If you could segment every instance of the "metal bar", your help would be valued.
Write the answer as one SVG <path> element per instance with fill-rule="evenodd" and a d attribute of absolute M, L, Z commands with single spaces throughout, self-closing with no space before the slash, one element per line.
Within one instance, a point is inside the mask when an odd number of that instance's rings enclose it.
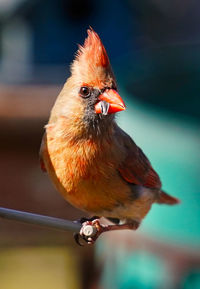
<path fill-rule="evenodd" d="M 45 226 L 51 228 L 67 231 L 79 232 L 81 228 L 81 224 L 71 221 L 63 219 L 48 216 L 30 213 L 11 209 L 0 207 L 0 217 L 3 218 L 27 223 L 36 225 Z"/>

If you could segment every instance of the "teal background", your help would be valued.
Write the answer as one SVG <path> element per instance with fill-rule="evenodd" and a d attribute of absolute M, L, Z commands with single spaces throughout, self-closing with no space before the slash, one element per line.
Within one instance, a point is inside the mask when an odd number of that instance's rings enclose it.
<path fill-rule="evenodd" d="M 119 118 L 119 123 L 124 130 L 129 133 L 150 159 L 154 168 L 158 171 L 162 181 L 164 190 L 181 199 L 181 204 L 172 207 L 166 206 L 154 205 L 148 216 L 144 221 L 141 229 L 154 236 L 156 234 L 165 239 L 197 245 L 200 245 L 200 211 L 199 207 L 200 201 L 200 196 L 199 192 L 200 184 L 199 172 L 200 168 L 199 149 L 200 140 L 199 135 L 199 126 L 193 121 L 183 117 L 179 118 L 174 115 L 167 114 L 147 106 L 145 107 L 138 103 L 133 101 L 127 101 L 127 111 L 122 114 Z M 126 92 L 122 90 L 121 94 L 125 96 Z"/>
<path fill-rule="evenodd" d="M 160 176 L 163 184 L 163 189 L 167 192 L 179 198 L 181 203 L 175 206 L 160 205 L 154 204 L 151 210 L 142 223 L 139 229 L 139 233 L 153 240 L 180 248 L 184 247 L 183 255 L 192 249 L 198 255 L 200 251 L 200 180 L 199 176 L 200 166 L 200 161 L 199 154 L 200 144 L 199 125 L 196 119 L 182 114 L 170 113 L 169 111 L 156 108 L 149 104 L 145 104 L 135 98 L 132 98 L 127 90 L 122 86 L 120 90 L 120 94 L 124 99 L 128 109 L 117 116 L 118 124 L 127 132 L 131 135 L 134 140 L 143 150 Z M 194 269 L 188 267 L 183 273 L 182 280 L 178 285 L 175 283 L 171 274 L 171 270 L 167 264 L 165 258 L 148 251 L 148 245 L 143 251 L 142 249 L 131 252 L 121 243 L 111 248 L 102 238 L 98 245 L 97 255 L 100 259 L 104 251 L 109 252 L 106 257 L 103 277 L 102 280 L 103 288 L 129 288 L 200 288 L 200 268 L 197 264 Z M 119 240 L 113 238 L 115 245 Z M 134 238 L 134 233 L 128 238 Z M 173 101 L 177 101 L 175 95 Z"/>

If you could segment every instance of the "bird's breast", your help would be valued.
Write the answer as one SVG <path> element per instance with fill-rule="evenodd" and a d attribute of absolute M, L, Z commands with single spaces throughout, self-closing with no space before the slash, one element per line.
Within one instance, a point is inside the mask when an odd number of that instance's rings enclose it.
<path fill-rule="evenodd" d="M 69 143 L 62 138 L 55 138 L 47 134 L 45 145 L 43 151 L 43 156 L 46 168 L 58 191 L 62 194 L 64 198 L 74 206 L 80 209 L 96 215 L 103 215 L 108 217 L 129 218 L 140 220 L 144 217 L 150 208 L 153 201 L 153 195 L 150 193 L 136 190 L 120 177 L 117 169 L 123 156 L 123 152 L 118 151 L 110 141 L 106 140 L 100 144 L 90 139 L 74 143 Z"/>
<path fill-rule="evenodd" d="M 129 188 L 119 175 L 117 169 L 122 156 L 116 149 L 112 142 L 108 138 L 100 142 L 90 139 L 80 140 L 73 143 L 67 141 L 63 138 L 55 138 L 47 134 L 46 143 L 46 147 L 43 153 L 45 161 L 45 165 L 56 187 L 61 193 L 65 199 L 78 208 L 88 211 L 95 212 L 103 210 L 109 210 L 115 206 L 126 201 Z"/>

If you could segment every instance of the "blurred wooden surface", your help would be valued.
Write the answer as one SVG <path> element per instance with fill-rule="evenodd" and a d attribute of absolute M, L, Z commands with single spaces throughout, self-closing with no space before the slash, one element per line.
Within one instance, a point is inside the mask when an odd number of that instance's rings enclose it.
<path fill-rule="evenodd" d="M 73 255 L 71 251 L 65 247 L 23 247 L 21 248 L 13 248 L 5 249 L 0 251 L 1 258 L 0 259 L 0 263 L 1 271 L 0 269 L 1 288 L 6 289 L 20 289 L 24 288 L 35 289 L 46 289 L 44 288 L 53 289 L 57 288 L 62 289 L 75 289 L 80 288 L 80 280 L 76 273 L 78 269 L 77 266 L 77 256 Z"/>
<path fill-rule="evenodd" d="M 0 173 L 1 173 L 0 206 L 25 211 L 74 220 L 83 216 L 83 214 L 68 204 L 54 188 L 46 173 L 42 172 L 40 168 L 38 155 L 41 139 L 44 131 L 43 127 L 47 123 L 49 114 L 52 106 L 59 92 L 60 87 L 52 86 L 16 86 L 12 87 L 0 86 Z M 73 234 L 26 224 L 0 219 L 0 248 L 4 251 L 5 255 L 1 255 L 0 262 L 6 263 L 11 257 L 9 263 L 15 262 L 20 254 L 20 251 L 13 251 L 13 256 L 10 255 L 6 256 L 6 249 L 8 253 L 11 248 L 17 248 L 25 253 L 25 248 L 35 246 L 49 247 L 50 246 L 66 246 L 71 253 L 71 259 L 78 254 L 76 260 L 79 270 L 76 277 L 82 279 L 82 288 L 89 288 L 89 283 L 94 270 L 93 255 L 93 249 L 87 247 L 81 248 L 74 243 Z M 32 251 L 20 257 L 28 263 L 31 258 Z M 36 258 L 34 262 L 34 266 L 41 266 L 42 262 L 38 256 L 39 263 Z M 10 286 L 2 288 L 6 289 L 18 288 Z M 35 288 L 39 288 L 40 285 L 35 281 Z M 5 274 L 0 269 L 0 278 L 3 278 L 1 274 Z M 59 286 L 55 288 L 62 289 L 66 287 Z M 44 276 L 48 270 L 44 268 Z M 49 268 L 50 278 L 52 268 Z M 43 286 L 43 289 L 51 287 Z M 72 285 L 67 288 L 75 288 Z M 22 286 L 21 289 L 28 288 Z"/>
<path fill-rule="evenodd" d="M 57 193 L 47 175 L 41 171 L 40 167 L 38 154 L 41 140 L 44 130 L 43 128 L 48 119 L 49 114 L 54 101 L 59 92 L 59 88 L 54 86 L 50 87 L 46 86 L 7 87 L 4 86 L 0 88 L 0 156 L 1 160 L 0 164 L 1 182 L 0 205 L 5 207 L 70 219 L 77 219 L 83 214 L 72 207 Z M 1 224 L 0 244 L 2 245 L 30 243 L 43 242 L 62 244 L 68 239 L 72 242 L 72 234 L 68 234 L 57 231 L 32 226 L 9 221 L 4 221 L 0 220 Z"/>

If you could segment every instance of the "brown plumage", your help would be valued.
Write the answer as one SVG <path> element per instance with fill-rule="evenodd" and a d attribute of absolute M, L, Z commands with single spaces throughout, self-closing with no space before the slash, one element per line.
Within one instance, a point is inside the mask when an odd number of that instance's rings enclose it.
<path fill-rule="evenodd" d="M 142 151 L 134 142 L 116 123 L 114 117 L 116 111 L 125 110 L 125 106 L 117 91 L 117 86 L 106 51 L 98 35 L 92 30 L 88 30 L 88 36 L 82 48 L 81 45 L 71 68 L 72 74 L 65 84 L 56 101 L 51 113 L 41 147 L 41 167 L 46 169 L 57 189 L 67 201 L 76 207 L 91 214 L 124 220 L 126 225 L 118 228 L 133 228 L 132 224 L 140 223 L 150 209 L 153 203 L 177 204 L 178 200 L 161 191 L 161 180 Z"/>

